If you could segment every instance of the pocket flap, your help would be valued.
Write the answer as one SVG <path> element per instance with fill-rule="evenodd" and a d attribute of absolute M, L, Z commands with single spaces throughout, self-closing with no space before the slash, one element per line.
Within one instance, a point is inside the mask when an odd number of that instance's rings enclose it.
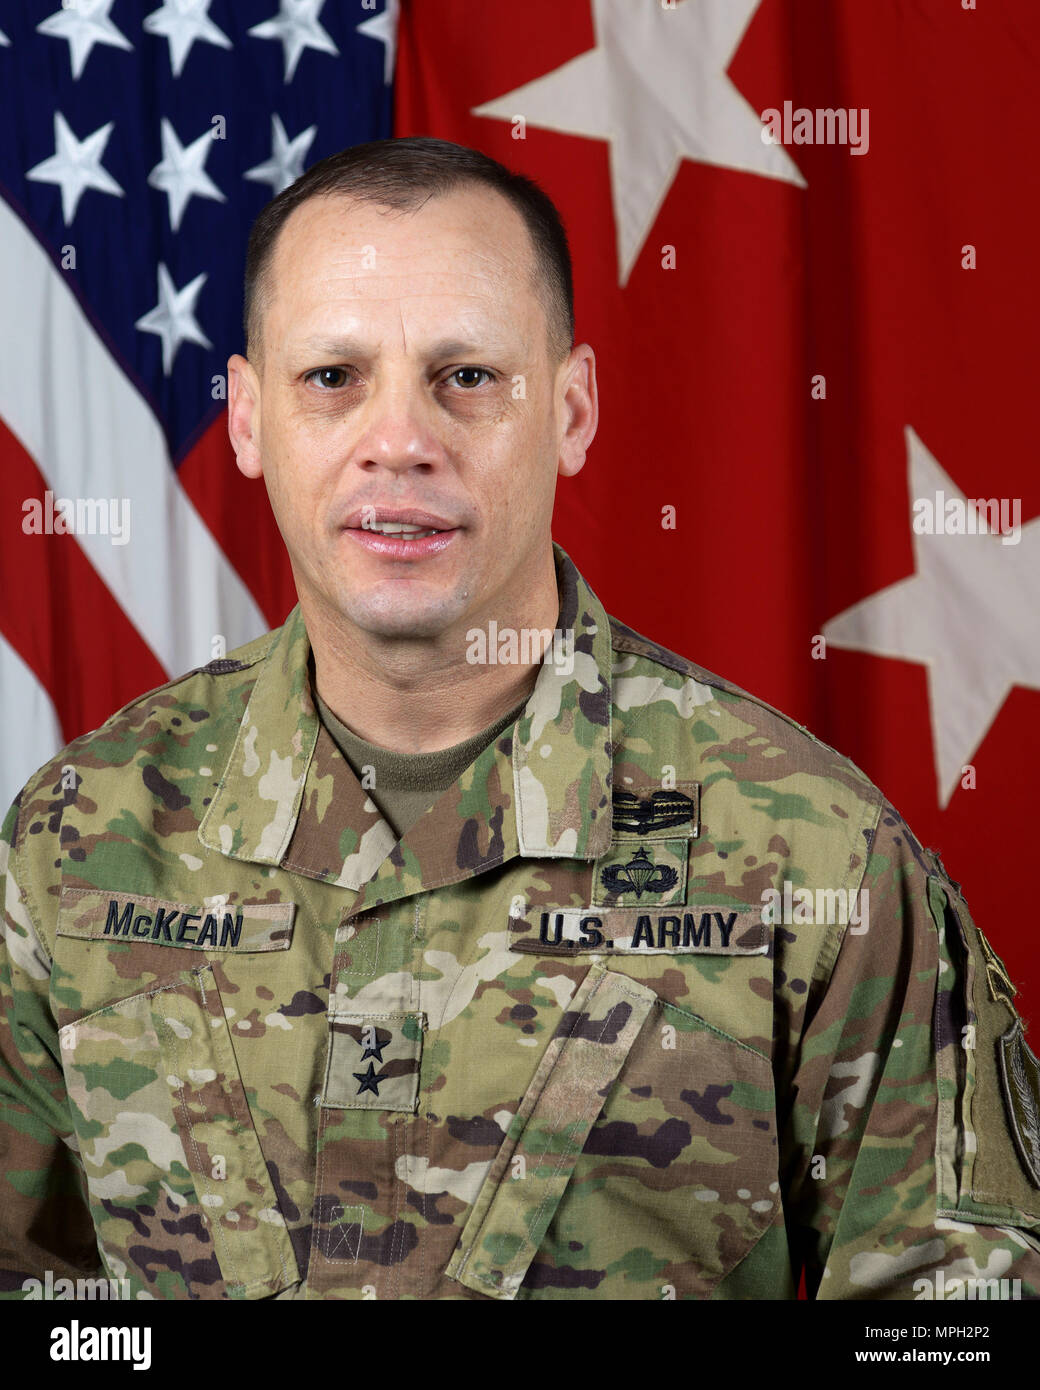
<path fill-rule="evenodd" d="M 449 1277 L 482 1294 L 503 1299 L 514 1298 L 551 1221 L 590 1132 L 657 997 L 651 988 L 595 963 L 577 991 L 545 1053 L 509 1129 L 508 1139 L 496 1156 L 446 1271 Z"/>

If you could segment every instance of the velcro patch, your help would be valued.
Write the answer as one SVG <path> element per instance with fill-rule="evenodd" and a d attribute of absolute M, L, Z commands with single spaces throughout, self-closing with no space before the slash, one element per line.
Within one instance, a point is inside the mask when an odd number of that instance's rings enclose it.
<path fill-rule="evenodd" d="M 1001 1079 L 1009 1121 L 1022 1162 L 1034 1185 L 1040 1188 L 1040 1063 L 1024 1039 L 1021 1022 L 1016 1018 L 1012 1027 L 999 1038 Z"/>
<path fill-rule="evenodd" d="M 987 984 L 991 999 L 1004 1002 L 1014 1013 L 1014 1000 L 1017 990 L 1011 980 L 1004 962 L 996 953 L 982 931 L 978 929 L 978 939 L 984 955 Z"/>
<path fill-rule="evenodd" d="M 628 790 L 615 787 L 612 793 L 612 826 L 615 839 L 626 836 L 642 839 L 674 838 L 681 835 L 687 838 L 696 837 L 699 832 L 700 784 L 696 782 L 681 782 L 673 789 L 656 789 L 646 794 L 638 794 Z"/>
<path fill-rule="evenodd" d="M 686 895 L 687 863 L 689 844 L 687 839 L 649 840 L 646 844 L 613 841 L 610 850 L 596 861 L 594 872 L 593 905 L 603 907 L 683 903 Z"/>
<path fill-rule="evenodd" d="M 531 909 L 523 916 L 509 917 L 509 947 L 516 952 L 574 954 L 582 953 L 751 955 L 767 953 L 770 939 L 769 927 L 762 920 L 760 908 L 739 910 L 728 907 L 714 908 L 679 904 L 677 908 L 602 908 Z"/>
<path fill-rule="evenodd" d="M 200 903 L 176 902 L 118 891 L 62 887 L 56 935 L 93 940 L 136 942 L 213 952 L 230 951 L 250 952 L 284 950 L 291 945 L 295 901 L 249 903 L 229 901 L 230 896 L 213 896 Z"/>
<path fill-rule="evenodd" d="M 322 1106 L 338 1108 L 356 1108 L 415 1112 L 418 1094 L 424 1015 L 418 1012 L 369 1014 L 349 1013 L 329 1015 L 330 1038 Z"/>
<path fill-rule="evenodd" d="M 940 966 L 936 981 L 935 1042 L 939 1087 L 937 1158 L 938 1215 L 983 1224 L 1034 1227 L 1040 1218 L 1040 1064 L 1024 1043 L 1022 1024 L 1009 998 L 1015 990 L 1003 965 L 949 880 L 932 875 L 927 880 L 928 904 L 939 934 Z"/>

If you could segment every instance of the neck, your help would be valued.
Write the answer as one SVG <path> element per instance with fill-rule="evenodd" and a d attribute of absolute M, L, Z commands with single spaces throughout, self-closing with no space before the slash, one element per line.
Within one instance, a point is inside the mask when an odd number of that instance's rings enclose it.
<path fill-rule="evenodd" d="M 467 632 L 476 628 L 489 635 L 492 615 L 499 631 L 553 633 L 559 616 L 559 599 L 551 547 L 535 584 L 506 604 L 494 603 L 495 613 L 468 614 L 448 631 L 423 641 L 378 637 L 345 621 L 340 613 L 329 619 L 301 596 L 301 606 L 313 653 L 315 682 L 319 695 L 338 718 L 361 738 L 376 745 L 407 753 L 435 752 L 470 739 L 530 695 L 537 680 L 545 647 L 544 637 L 519 645 L 518 660 L 467 660 Z M 488 640 L 489 656 L 497 648 L 494 640 Z"/>

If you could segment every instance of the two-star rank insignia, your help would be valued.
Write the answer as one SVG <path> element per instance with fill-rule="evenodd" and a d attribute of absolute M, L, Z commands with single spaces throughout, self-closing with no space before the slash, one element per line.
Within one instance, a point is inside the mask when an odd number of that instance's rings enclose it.
<path fill-rule="evenodd" d="M 368 1092 L 379 1096 L 378 1084 L 384 1077 L 375 1073 L 373 1063 L 368 1059 L 375 1058 L 382 1068 L 384 1061 L 382 1053 L 393 1041 L 393 1033 L 385 1028 L 379 1028 L 373 1023 L 367 1023 L 361 1027 L 361 1044 L 363 1048 L 361 1063 L 369 1061 L 367 1073 L 352 1073 L 360 1084 L 358 1090 L 359 1095 Z"/>
<path fill-rule="evenodd" d="M 322 1105 L 342 1108 L 416 1112 L 417 1105 L 425 1015 L 417 1012 L 380 1012 L 375 1014 L 342 1012 L 330 1015 L 330 1040 Z"/>

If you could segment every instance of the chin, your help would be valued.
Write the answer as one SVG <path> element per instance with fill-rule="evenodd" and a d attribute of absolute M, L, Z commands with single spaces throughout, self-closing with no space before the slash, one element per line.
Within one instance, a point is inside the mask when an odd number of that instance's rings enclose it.
<path fill-rule="evenodd" d="M 341 606 L 340 611 L 359 628 L 373 636 L 391 638 L 434 638 L 440 635 L 458 618 L 461 608 L 457 605 L 434 602 L 429 604 L 402 601 L 392 605 L 377 602 L 372 604 L 357 604 L 356 596 Z"/>
<path fill-rule="evenodd" d="M 432 619 L 424 620 L 421 616 L 414 619 L 404 617 L 398 622 L 373 622 L 359 625 L 373 637 L 389 639 L 432 640 L 442 635 L 448 625 L 442 621 Z"/>

